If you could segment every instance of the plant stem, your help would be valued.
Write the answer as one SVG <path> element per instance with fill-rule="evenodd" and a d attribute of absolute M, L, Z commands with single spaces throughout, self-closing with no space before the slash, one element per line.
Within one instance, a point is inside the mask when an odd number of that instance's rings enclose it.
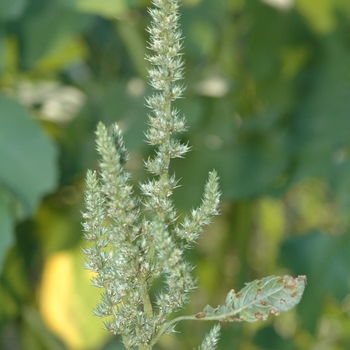
<path fill-rule="evenodd" d="M 152 349 L 152 345 L 140 345 L 139 350 L 151 350 Z"/>
<path fill-rule="evenodd" d="M 153 310 L 149 295 L 147 290 L 147 286 L 146 281 L 141 287 L 141 292 L 143 303 L 145 313 L 147 314 L 148 318 L 152 318 L 153 316 Z"/>

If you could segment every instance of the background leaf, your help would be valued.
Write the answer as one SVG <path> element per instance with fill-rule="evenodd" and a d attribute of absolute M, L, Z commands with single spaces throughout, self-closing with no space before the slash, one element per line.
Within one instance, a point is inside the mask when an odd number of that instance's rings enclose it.
<path fill-rule="evenodd" d="M 21 202 L 23 206 L 25 216 L 33 213 L 41 197 L 46 193 L 54 189 L 57 179 L 57 171 L 56 162 L 57 152 L 54 145 L 50 140 L 43 132 L 39 125 L 30 118 L 26 111 L 16 100 L 2 96 L 0 96 L 0 164 L 2 164 L 0 171 L 0 182 L 17 197 Z"/>
<path fill-rule="evenodd" d="M 12 20 L 18 18 L 22 13 L 27 3 L 27 0 L 2 0 L 0 4 L 0 18 L 3 19 L 8 20 Z"/>
<path fill-rule="evenodd" d="M 1 240 L 0 249 L 0 272 L 3 268 L 3 264 L 8 248 L 11 247 L 14 242 L 14 238 L 13 231 L 15 224 L 15 219 L 13 211 L 14 199 L 5 189 L 0 187 L 0 242 Z"/>
<path fill-rule="evenodd" d="M 323 305 L 327 297 L 332 295 L 340 301 L 344 299 L 349 292 L 350 282 L 349 277 L 344 277 L 350 275 L 350 261 L 348 255 L 350 247 L 350 234 L 346 233 L 340 237 L 335 237 L 319 232 L 314 232 L 300 237 L 290 238 L 283 243 L 281 251 L 281 261 L 288 267 L 297 273 L 303 271 L 310 276 L 310 290 L 307 289 L 304 296 L 303 304 L 299 309 L 303 322 L 308 329 L 315 333 L 318 318 L 322 311 Z"/>

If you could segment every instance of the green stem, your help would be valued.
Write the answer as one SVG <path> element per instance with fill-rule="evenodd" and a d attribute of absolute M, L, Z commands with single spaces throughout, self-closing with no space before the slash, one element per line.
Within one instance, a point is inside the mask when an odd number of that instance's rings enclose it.
<path fill-rule="evenodd" d="M 199 314 L 184 316 L 180 316 L 170 321 L 163 326 L 153 340 L 152 339 L 151 346 L 152 346 L 157 343 L 160 338 L 166 331 L 169 327 L 178 322 L 186 320 L 207 321 L 219 321 L 223 322 L 225 320 L 230 319 L 233 321 L 232 317 L 236 315 L 241 312 L 243 308 L 239 309 L 238 309 L 226 314 L 214 315 L 212 316 L 198 317 Z"/>
<path fill-rule="evenodd" d="M 151 350 L 152 349 L 152 345 L 140 345 L 139 348 L 139 350 Z"/>
<path fill-rule="evenodd" d="M 169 172 L 170 158 L 169 154 L 165 153 L 163 153 L 163 164 L 166 164 L 166 167 L 164 172 L 162 175 L 168 179 L 169 177 Z M 165 109 L 167 122 L 171 120 L 171 101 L 168 101 Z M 164 143 L 167 143 L 169 148 L 170 148 L 170 144 L 171 134 L 169 133 L 167 137 L 167 140 L 164 141 Z"/>
<path fill-rule="evenodd" d="M 196 319 L 195 315 L 192 315 L 188 316 L 180 316 L 176 318 L 175 318 L 164 325 L 160 330 L 153 340 L 152 339 L 151 346 L 152 346 L 157 343 L 160 338 L 171 325 L 180 321 L 187 320 L 196 320 Z"/>
<path fill-rule="evenodd" d="M 241 308 L 225 314 L 214 315 L 212 316 L 198 317 L 199 314 L 192 315 L 186 316 L 180 316 L 176 318 L 175 318 L 163 326 L 153 340 L 152 339 L 151 346 L 152 346 L 157 343 L 160 338 L 165 332 L 171 326 L 175 323 L 186 320 L 207 321 L 220 321 L 222 322 L 229 319 L 232 321 L 234 321 L 233 317 L 241 312 L 244 308 Z"/>
<path fill-rule="evenodd" d="M 236 321 L 242 321 L 233 317 L 239 314 L 244 310 L 249 307 L 257 301 L 255 300 L 240 308 L 229 312 L 210 316 L 200 315 L 203 313 L 198 313 L 194 315 L 184 316 L 180 316 L 170 321 L 163 326 L 155 337 L 151 343 L 151 346 L 155 344 L 165 332 L 171 326 L 175 323 L 185 320 L 208 321 L 217 321 L 221 322 Z"/>
<path fill-rule="evenodd" d="M 151 319 L 153 316 L 153 310 L 149 295 L 148 293 L 147 286 L 146 282 L 144 282 L 141 287 L 141 293 L 143 302 L 144 310 L 148 318 Z"/>

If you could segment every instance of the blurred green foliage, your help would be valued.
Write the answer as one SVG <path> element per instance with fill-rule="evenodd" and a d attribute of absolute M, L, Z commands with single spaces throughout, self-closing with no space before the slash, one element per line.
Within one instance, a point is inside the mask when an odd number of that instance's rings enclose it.
<path fill-rule="evenodd" d="M 176 105 L 186 115 L 190 129 L 181 137 L 193 147 L 186 159 L 174 162 L 173 169 L 182 182 L 174 198 L 182 212 L 198 204 L 208 170 L 216 168 L 220 176 L 223 195 L 222 214 L 208 230 L 190 257 L 196 266 L 200 286 L 187 310 L 192 314 L 208 303 L 219 304 L 231 288 L 240 289 L 245 282 L 272 274 L 307 274 L 308 282 L 304 298 L 295 311 L 263 323 L 224 325 L 219 349 L 258 350 L 350 349 L 350 341 L 350 126 L 350 4 L 348 0 L 291 0 L 183 0 L 181 23 L 184 37 L 184 56 L 186 63 L 186 97 Z M 147 112 L 144 97 L 150 94 L 146 73 L 147 33 L 149 0 L 0 0 L 0 349 L 96 349 L 121 350 L 119 339 L 111 339 L 90 313 L 99 292 L 89 287 L 89 277 L 81 266 L 81 216 L 85 170 L 96 166 L 94 139 L 95 126 L 100 120 L 107 124 L 117 121 L 123 129 L 131 158 L 128 166 L 136 181 L 144 178 L 142 159 L 151 152 L 143 141 Z M 185 323 L 177 325 L 181 333 L 176 338 L 163 337 L 157 349 L 188 349 L 197 346 L 210 325 Z"/>

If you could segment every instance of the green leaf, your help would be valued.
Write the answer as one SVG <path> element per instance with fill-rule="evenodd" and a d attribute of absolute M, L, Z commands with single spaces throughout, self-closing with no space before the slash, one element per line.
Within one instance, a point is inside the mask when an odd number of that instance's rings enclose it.
<path fill-rule="evenodd" d="M 208 149 L 201 145 L 188 154 L 185 159 L 177 160 L 174 161 L 176 174 L 184 180 L 181 183 L 182 187 L 175 192 L 175 197 L 182 207 L 187 208 L 194 206 L 200 197 L 202 183 L 205 183 L 205 176 L 207 169 L 215 168 L 220 175 L 220 187 L 223 193 L 223 198 L 229 200 L 242 200 L 251 198 L 268 192 L 274 189 L 287 165 L 287 155 L 283 147 L 283 136 L 272 132 L 266 139 L 244 144 L 230 147 L 223 147 L 217 150 Z"/>
<path fill-rule="evenodd" d="M 232 289 L 228 294 L 226 298 L 226 305 L 219 306 L 215 309 L 208 305 L 204 309 L 204 311 L 196 315 L 197 319 L 216 320 L 223 322 L 245 321 L 250 322 L 254 322 L 260 319 L 266 320 L 269 314 L 278 315 L 290 310 L 300 302 L 306 283 L 306 276 L 300 276 L 296 278 L 286 275 L 282 277 L 278 276 L 271 276 L 248 283 L 238 294 Z"/>
<path fill-rule="evenodd" d="M 5 69 L 5 50 L 6 44 L 4 26 L 0 25 L 0 75 L 2 75 L 4 73 Z"/>
<path fill-rule="evenodd" d="M 258 349 L 275 350 L 298 350 L 292 338 L 286 337 L 282 337 L 275 329 L 274 325 L 269 325 L 259 329 L 253 337 L 253 341 L 254 345 L 258 346 Z"/>
<path fill-rule="evenodd" d="M 0 165 L 0 182 L 14 194 L 22 203 L 25 215 L 30 215 L 35 209 L 42 196 L 55 188 L 57 179 L 57 153 L 54 145 L 50 139 L 46 136 L 38 124 L 32 120 L 24 108 L 15 100 L 0 95 Z"/>
<path fill-rule="evenodd" d="M 27 344 L 30 342 L 35 342 L 37 346 L 42 343 L 47 349 L 56 350 L 64 350 L 65 348 L 60 342 L 49 330 L 45 324 L 40 314 L 33 308 L 29 307 L 24 307 L 22 313 L 24 321 L 26 327 L 28 327 L 29 332 L 24 333 L 23 339 L 25 339 Z"/>
<path fill-rule="evenodd" d="M 14 236 L 12 233 L 15 222 L 15 220 L 12 209 L 13 199 L 12 201 L 11 195 L 4 191 L 0 188 L 0 243 L 1 241 L 0 248 L 0 274 L 3 267 L 4 258 L 5 259 L 8 248 L 13 244 L 14 240 Z"/>
<path fill-rule="evenodd" d="M 127 5 L 124 0 L 113 1 L 109 0 L 102 0 L 98 1 L 92 0 L 61 0 L 64 4 L 71 7 L 81 11 L 82 12 L 97 14 L 106 17 L 111 18 L 124 12 L 128 9 Z"/>
<path fill-rule="evenodd" d="M 91 17 L 83 13 L 74 11 L 64 7 L 57 2 L 53 2 L 46 6 L 41 6 L 34 4 L 30 7 L 20 25 L 21 35 L 23 43 L 21 47 L 20 63 L 21 67 L 28 69 L 45 58 L 51 57 L 55 57 L 60 54 L 69 47 L 79 33 L 88 26 Z"/>
<path fill-rule="evenodd" d="M 317 321 L 322 311 L 326 298 L 330 296 L 335 297 L 340 303 L 350 291 L 349 283 L 350 267 L 349 255 L 350 247 L 350 231 L 338 237 L 316 231 L 307 234 L 289 238 L 283 242 L 280 253 L 280 260 L 283 265 L 297 273 L 307 273 L 309 280 L 309 286 L 304 295 L 304 302 L 298 310 L 304 325 L 311 332 L 316 332 L 317 326 Z"/>
<path fill-rule="evenodd" d="M 1 0 L 0 3 L 0 18 L 3 19 L 8 20 L 6 19 L 12 20 L 18 18 L 22 13 L 27 3 L 27 0 Z"/>
<path fill-rule="evenodd" d="M 346 155 L 344 151 L 349 143 L 348 131 L 350 127 L 349 111 L 350 107 L 350 83 L 347 77 L 350 69 L 350 63 L 347 58 L 350 53 L 348 46 L 343 44 L 348 40 L 339 32 L 321 42 L 321 46 L 324 53 L 319 59 L 318 63 L 314 64 L 313 81 L 312 88 L 305 97 L 293 118 L 290 141 L 296 162 L 292 181 L 297 182 L 308 177 L 322 177 L 333 182 L 338 182 L 334 175 L 339 176 L 336 167 L 346 160 Z"/>

